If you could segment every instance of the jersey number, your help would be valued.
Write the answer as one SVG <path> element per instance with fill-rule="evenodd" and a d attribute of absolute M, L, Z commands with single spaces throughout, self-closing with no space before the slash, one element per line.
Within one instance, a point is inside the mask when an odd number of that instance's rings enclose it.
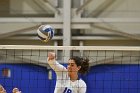
<path fill-rule="evenodd" d="M 71 90 L 66 87 L 63 93 L 72 93 L 72 90 Z"/>

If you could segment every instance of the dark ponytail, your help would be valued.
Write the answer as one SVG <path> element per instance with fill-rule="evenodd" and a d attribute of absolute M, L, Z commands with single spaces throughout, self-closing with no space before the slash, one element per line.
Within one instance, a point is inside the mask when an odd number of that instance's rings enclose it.
<path fill-rule="evenodd" d="M 70 60 L 74 60 L 76 65 L 78 66 L 82 66 L 81 67 L 79 71 L 79 73 L 84 74 L 86 74 L 89 70 L 89 59 L 87 58 L 76 57 L 78 56 L 74 57 L 71 57 Z"/>
<path fill-rule="evenodd" d="M 81 58 L 81 70 L 80 68 L 79 73 L 84 74 L 86 74 L 89 70 L 89 59 L 87 58 Z"/>

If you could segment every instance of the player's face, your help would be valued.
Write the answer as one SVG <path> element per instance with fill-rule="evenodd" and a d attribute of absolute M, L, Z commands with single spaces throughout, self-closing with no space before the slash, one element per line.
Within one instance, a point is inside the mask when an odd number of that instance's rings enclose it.
<path fill-rule="evenodd" d="M 68 72 L 73 72 L 71 73 L 75 72 L 78 72 L 79 68 L 80 70 L 79 66 L 76 65 L 74 60 L 69 60 L 68 63 L 68 67 L 67 65 Z"/>

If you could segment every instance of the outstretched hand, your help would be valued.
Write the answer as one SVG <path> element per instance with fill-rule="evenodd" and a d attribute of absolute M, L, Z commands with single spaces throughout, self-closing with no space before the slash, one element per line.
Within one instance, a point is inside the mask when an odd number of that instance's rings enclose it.
<path fill-rule="evenodd" d="M 48 55 L 48 60 L 47 58 L 48 61 L 53 60 L 56 58 L 56 54 L 53 52 L 49 52 Z"/>

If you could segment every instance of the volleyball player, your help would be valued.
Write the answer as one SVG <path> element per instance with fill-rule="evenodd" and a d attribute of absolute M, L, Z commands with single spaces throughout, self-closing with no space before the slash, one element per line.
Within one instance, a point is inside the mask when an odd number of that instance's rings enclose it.
<path fill-rule="evenodd" d="M 57 77 L 56 84 L 55 88 L 54 93 L 86 93 L 87 87 L 86 83 L 81 79 L 79 78 L 78 73 L 84 74 L 88 71 L 89 67 L 89 61 L 86 57 L 86 59 L 78 57 L 73 57 L 68 60 L 68 65 L 66 69 L 63 65 L 62 65 L 56 61 L 56 57 L 55 53 L 51 52 L 49 52 L 48 55 L 48 60 L 47 58 L 48 63 L 52 69 L 56 72 Z"/>

